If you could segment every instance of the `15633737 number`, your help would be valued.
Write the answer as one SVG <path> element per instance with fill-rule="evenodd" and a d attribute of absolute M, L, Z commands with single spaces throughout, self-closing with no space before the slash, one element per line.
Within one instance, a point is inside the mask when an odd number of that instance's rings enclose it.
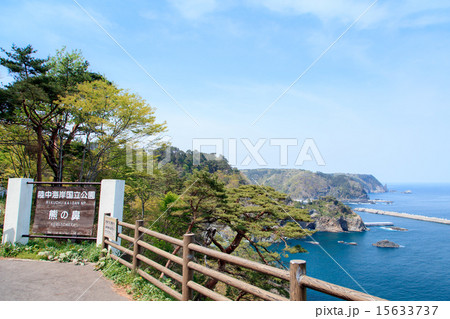
<path fill-rule="evenodd" d="M 439 306 L 391 306 L 387 305 L 385 306 L 377 306 L 377 310 L 376 314 L 380 316 L 409 316 L 416 315 L 429 316 L 435 316 Z"/>

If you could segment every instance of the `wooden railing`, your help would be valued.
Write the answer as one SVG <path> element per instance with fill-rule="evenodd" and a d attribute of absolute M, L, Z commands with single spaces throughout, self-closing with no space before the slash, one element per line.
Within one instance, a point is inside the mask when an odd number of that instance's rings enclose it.
<path fill-rule="evenodd" d="M 103 237 L 102 249 L 110 246 L 125 254 L 130 256 L 131 262 L 113 254 L 109 256 L 134 271 L 154 285 L 176 299 L 185 301 L 193 299 L 193 290 L 212 300 L 226 301 L 230 299 L 197 283 L 193 279 L 193 273 L 197 272 L 265 300 L 278 301 L 306 301 L 306 289 L 308 288 L 346 300 L 361 301 L 379 301 L 383 299 L 354 290 L 335 285 L 306 275 L 306 262 L 302 260 L 291 260 L 289 270 L 284 270 L 224 253 L 192 243 L 193 234 L 185 234 L 183 240 L 178 239 L 153 231 L 143 227 L 143 221 L 137 220 L 135 225 L 119 221 L 119 225 L 135 232 L 133 237 L 120 233 L 118 237 L 131 243 L 132 250 L 119 245 Z M 204 266 L 193 261 L 194 252 L 200 254 L 220 260 L 273 277 L 279 278 L 289 282 L 290 290 L 290 299 L 235 278 L 229 275 Z M 165 284 L 139 267 L 143 263 L 150 266 L 181 284 L 181 293 Z M 152 245 L 142 240 L 144 234 L 182 248 L 182 257 L 177 256 Z M 180 274 L 143 255 L 145 249 L 182 267 L 182 273 Z"/>

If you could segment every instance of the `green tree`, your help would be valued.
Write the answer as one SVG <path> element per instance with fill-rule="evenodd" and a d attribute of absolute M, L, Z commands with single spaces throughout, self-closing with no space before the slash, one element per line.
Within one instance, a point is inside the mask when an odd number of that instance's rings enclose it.
<path fill-rule="evenodd" d="M 202 230 L 215 220 L 217 213 L 223 209 L 226 202 L 226 192 L 224 183 L 220 181 L 216 174 L 212 174 L 205 170 L 200 171 L 195 171 L 185 183 L 185 188 L 186 190 L 182 196 L 183 201 L 181 203 L 179 209 L 170 216 L 171 218 L 175 218 L 188 226 L 183 233 L 195 232 L 198 227 Z"/>
<path fill-rule="evenodd" d="M 112 84 L 101 80 L 78 84 L 76 92 L 60 99 L 59 106 L 70 111 L 69 123 L 77 127 L 79 131 L 84 133 L 79 138 L 84 144 L 81 158 L 79 180 L 91 181 L 95 179 L 102 170 L 107 169 L 107 160 L 111 150 L 122 145 L 139 142 L 158 143 L 156 139 L 150 138 L 165 131 L 166 127 L 165 123 L 159 124 L 155 122 L 154 110 L 139 96 L 118 88 Z"/>
<path fill-rule="evenodd" d="M 47 162 L 53 173 L 55 181 L 63 181 L 64 165 L 65 159 L 70 152 L 71 144 L 80 133 L 82 133 L 82 128 L 78 125 L 71 122 L 70 120 L 72 116 L 73 109 L 59 107 L 56 116 L 52 119 L 52 123 L 47 134 L 47 143 L 44 143 L 44 154 Z M 101 75 L 88 71 L 89 63 L 85 60 L 80 51 L 76 50 L 68 52 L 64 46 L 62 50 L 57 50 L 56 55 L 51 57 L 48 64 L 49 68 L 48 76 L 52 79 L 59 92 L 59 98 L 63 97 L 69 94 L 74 94 L 77 90 L 77 85 L 86 82 L 104 79 Z"/>
<path fill-rule="evenodd" d="M 170 234 L 178 237 L 188 233 L 195 232 L 198 230 L 204 230 L 214 221 L 216 213 L 221 210 L 226 203 L 226 198 L 225 187 L 216 174 L 212 174 L 205 170 L 200 171 L 195 171 L 185 183 L 185 191 L 177 202 L 177 206 L 173 210 L 165 211 L 165 219 L 173 222 L 173 224 L 178 226 L 173 228 L 174 234 Z M 182 248 L 177 246 L 171 254 L 176 254 Z M 170 260 L 166 263 L 166 267 L 169 267 L 171 263 Z"/>
<path fill-rule="evenodd" d="M 64 48 L 56 53 L 55 57 L 44 59 L 35 58 L 36 51 L 29 45 L 22 49 L 13 44 L 11 52 L 2 50 L 6 57 L 0 59 L 0 64 L 7 68 L 9 72 L 14 78 L 13 82 L 0 89 L 0 100 L 1 106 L 0 113 L 3 125 L 7 124 L 6 129 L 22 126 L 24 132 L 34 131 L 35 138 L 28 140 L 35 145 L 29 145 L 28 149 L 33 149 L 35 153 L 36 165 L 36 180 L 42 180 L 44 169 L 43 157 L 51 170 L 54 180 L 61 181 L 63 176 L 64 158 L 64 153 L 70 146 L 79 130 L 78 126 L 68 122 L 68 109 L 61 108 L 58 103 L 59 98 L 75 91 L 78 83 L 100 78 L 102 76 L 88 71 L 89 64 L 78 51 L 67 52 Z M 18 138 L 23 141 L 24 137 L 16 136 Z M 8 145 L 8 141 L 4 144 Z"/>
<path fill-rule="evenodd" d="M 145 218 L 145 206 L 151 197 L 158 197 L 162 196 L 163 192 L 163 187 L 162 182 L 163 178 L 159 172 L 151 174 L 149 174 L 144 171 L 134 171 L 128 175 L 126 181 L 129 192 L 139 199 L 141 208 L 141 219 L 144 220 Z"/>
<path fill-rule="evenodd" d="M 227 228 L 232 231 L 232 236 L 221 241 L 217 232 L 209 232 L 212 242 L 222 253 L 231 254 L 237 250 L 244 241 L 250 245 L 260 260 L 266 264 L 280 265 L 280 254 L 272 252 L 267 248 L 274 242 L 279 241 L 284 242 L 284 251 L 295 252 L 305 251 L 299 246 L 291 247 L 285 239 L 290 238 L 301 238 L 311 233 L 298 225 L 298 221 L 311 221 L 308 212 L 286 204 L 287 195 L 276 191 L 272 187 L 253 185 L 243 185 L 239 187 L 227 189 L 227 198 L 228 204 L 224 210 L 217 211 L 215 215 L 215 225 L 220 225 L 222 229 Z M 226 269 L 227 262 L 218 260 L 218 272 L 232 271 Z M 213 290 L 217 283 L 216 279 L 210 278 L 204 286 Z"/>
<path fill-rule="evenodd" d="M 0 58 L 0 64 L 5 67 L 14 78 L 14 82 L 0 88 L 1 116 L 2 123 L 18 125 L 32 129 L 36 135 L 36 176 L 37 180 L 42 180 L 42 161 L 44 145 L 44 131 L 50 124 L 58 109 L 54 102 L 57 99 L 58 91 L 55 86 L 47 75 L 49 68 L 48 59 L 39 59 L 32 56 L 37 52 L 29 45 L 23 49 L 13 45 L 11 53 L 1 49 L 6 56 Z"/>
<path fill-rule="evenodd" d="M 33 133 L 29 128 L 8 124 L 0 124 L 0 135 L 2 138 L 0 144 L 0 175 L 2 180 L 6 181 L 10 177 L 26 177 L 28 178 L 36 176 L 36 167 L 35 163 L 36 159 L 35 141 Z"/>

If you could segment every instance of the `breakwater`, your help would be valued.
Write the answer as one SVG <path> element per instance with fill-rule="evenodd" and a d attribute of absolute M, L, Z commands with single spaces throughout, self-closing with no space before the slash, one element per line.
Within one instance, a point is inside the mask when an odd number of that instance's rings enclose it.
<path fill-rule="evenodd" d="M 357 207 L 359 208 L 353 208 L 354 211 L 359 212 L 363 212 L 375 214 L 386 215 L 405 218 L 438 223 L 446 224 L 450 225 L 450 220 L 441 218 L 433 217 L 404 213 L 394 212 L 390 211 L 386 211 L 369 208 L 361 208 Z"/>

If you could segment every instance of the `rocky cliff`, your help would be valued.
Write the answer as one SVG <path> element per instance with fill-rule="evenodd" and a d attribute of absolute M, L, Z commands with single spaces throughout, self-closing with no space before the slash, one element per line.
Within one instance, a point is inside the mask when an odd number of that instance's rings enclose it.
<path fill-rule="evenodd" d="M 359 215 L 355 213 L 347 206 L 332 197 L 324 197 L 307 204 L 303 204 L 297 203 L 296 206 L 308 209 L 313 222 L 307 223 L 302 226 L 312 230 L 330 232 L 339 232 L 352 231 L 357 232 L 366 231 L 367 229 Z"/>
<path fill-rule="evenodd" d="M 368 193 L 375 193 L 386 192 L 387 190 L 374 176 L 363 174 L 328 174 L 297 169 L 254 169 L 250 170 L 241 170 L 251 184 L 256 184 L 271 186 L 277 190 L 289 194 L 294 200 L 317 199 L 323 196 L 332 196 L 340 200 L 350 200 L 354 199 L 365 200 L 369 199 Z"/>
<path fill-rule="evenodd" d="M 307 227 L 312 230 L 328 232 L 347 232 L 345 231 L 357 232 L 366 231 L 367 229 L 362 220 L 360 216 L 356 214 L 352 215 L 342 216 L 336 217 L 326 216 L 322 216 L 319 214 L 315 213 L 310 216 L 313 218 L 314 222 L 308 224 Z"/>

